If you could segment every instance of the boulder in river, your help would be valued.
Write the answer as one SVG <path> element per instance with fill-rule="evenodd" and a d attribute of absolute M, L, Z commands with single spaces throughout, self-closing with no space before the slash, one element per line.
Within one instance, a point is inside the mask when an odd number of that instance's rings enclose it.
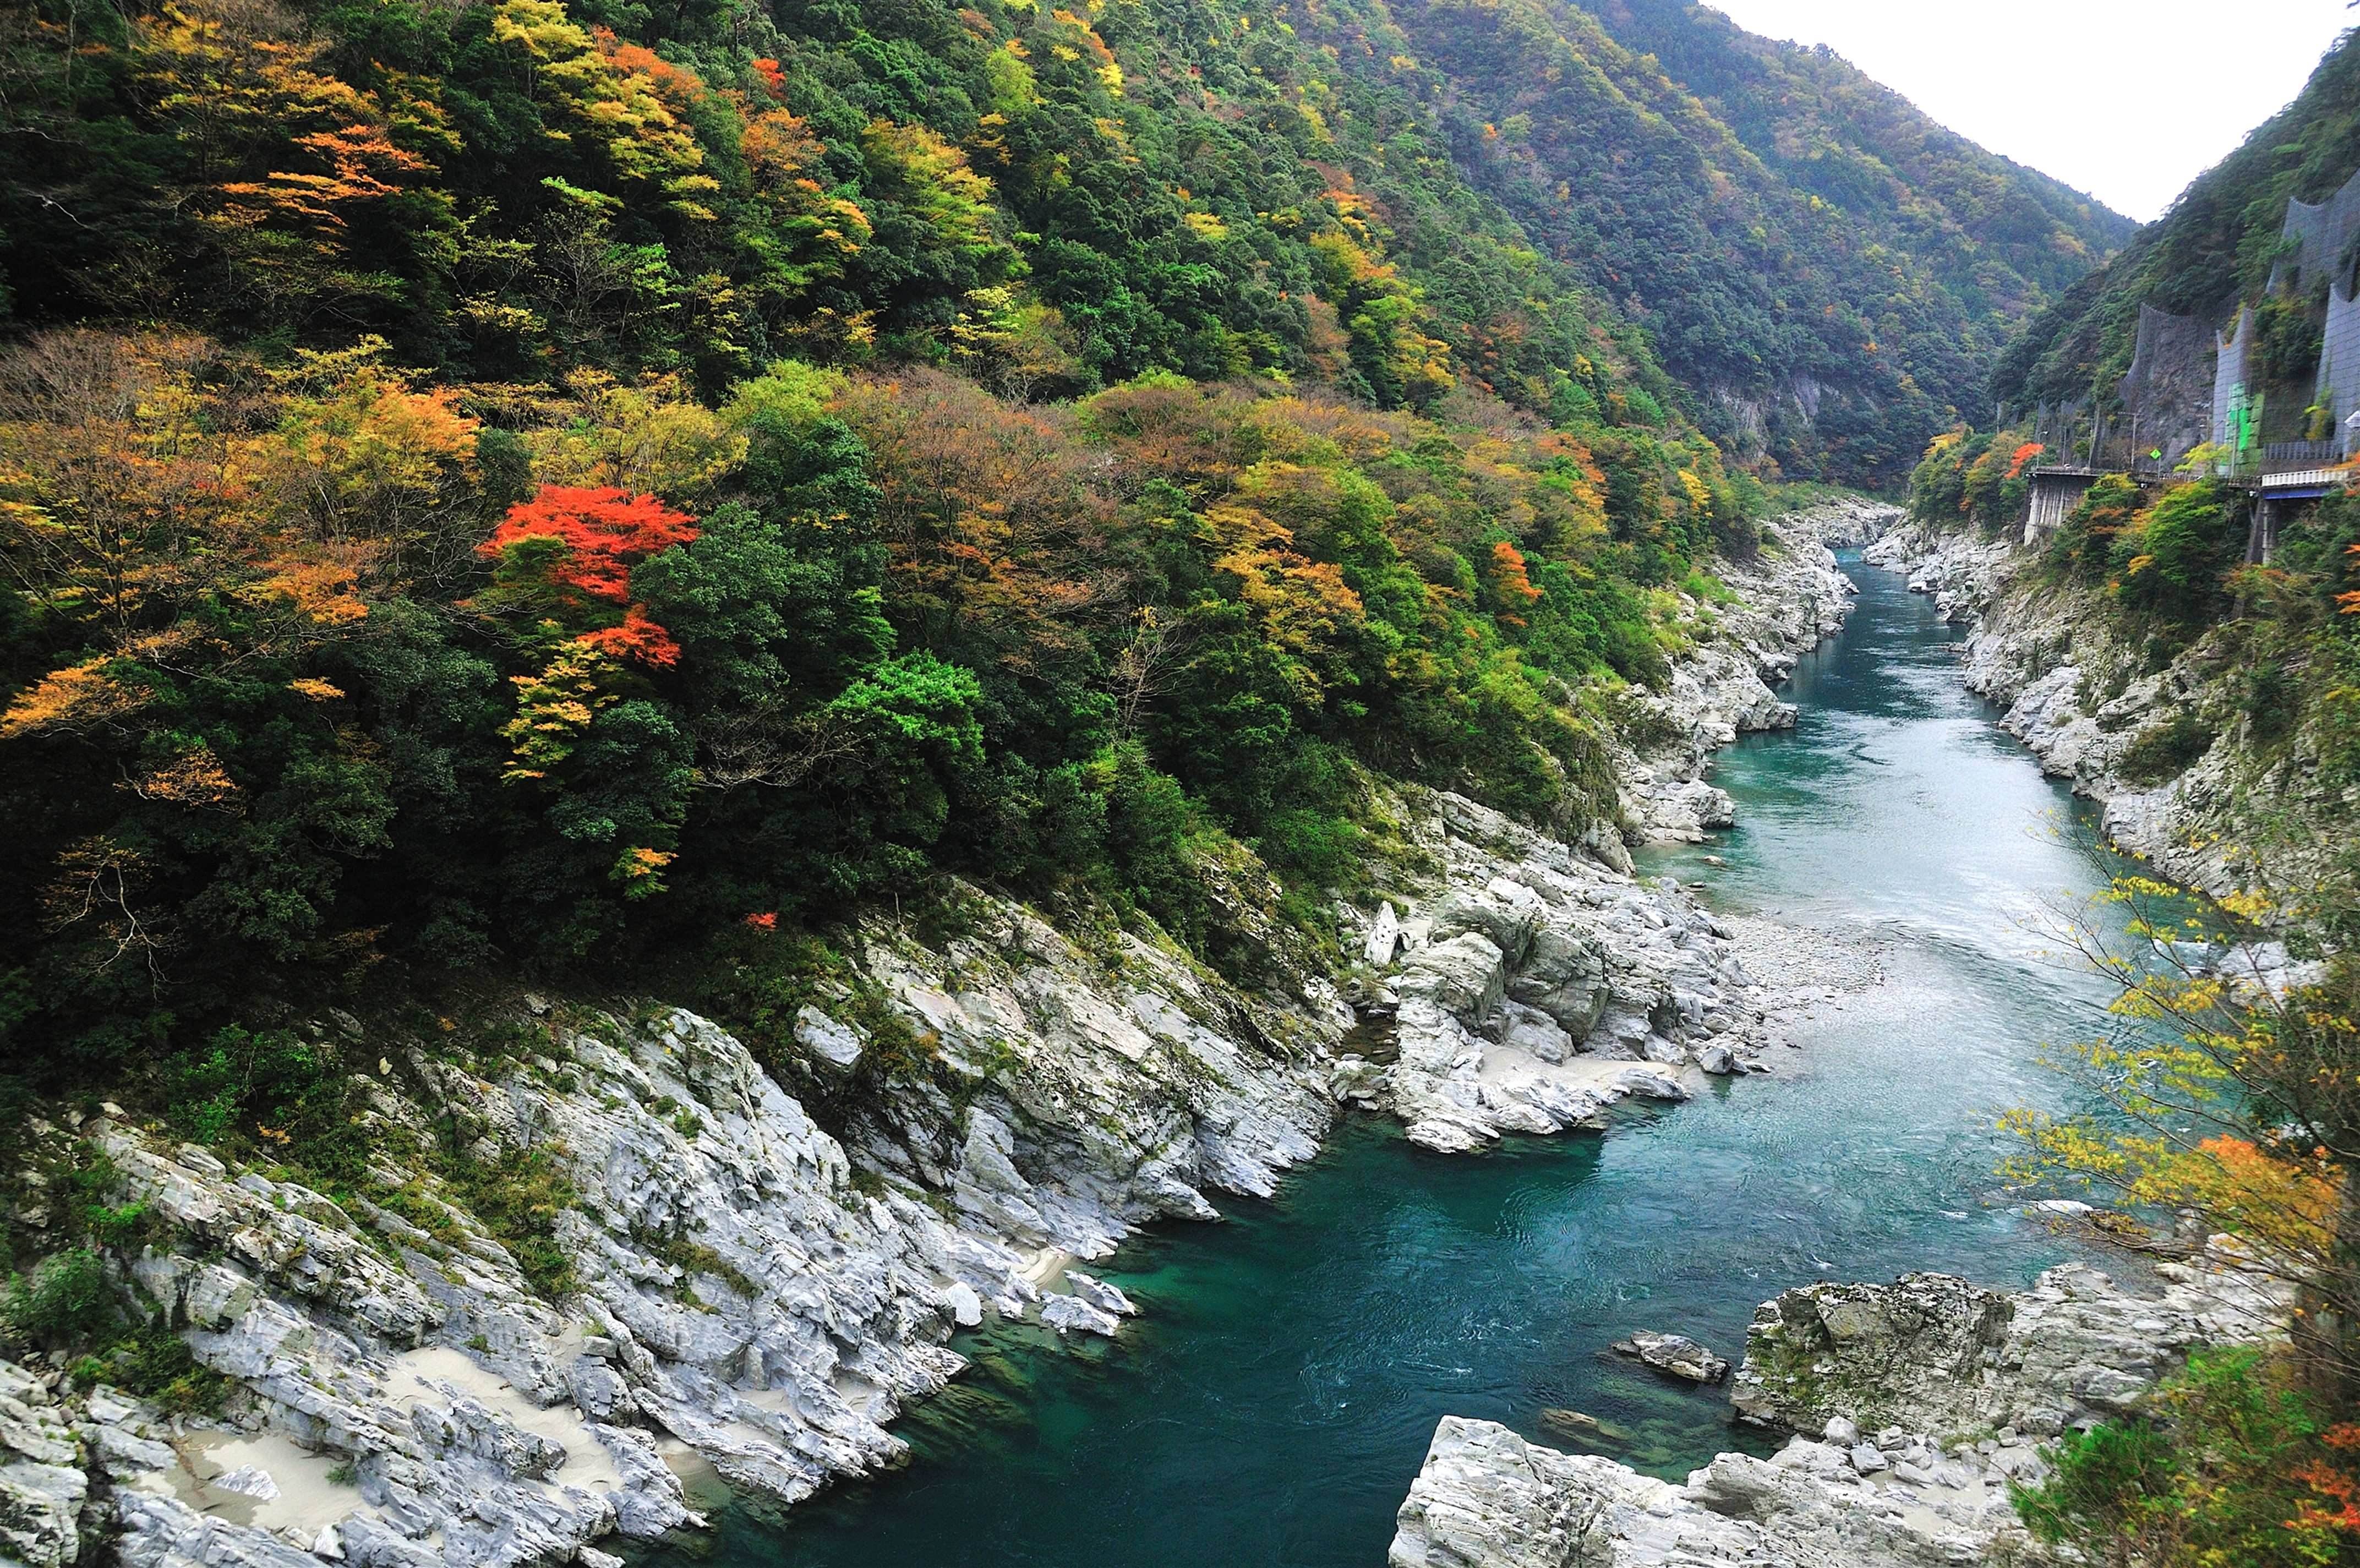
<path fill-rule="evenodd" d="M 1716 1384 L 1729 1377 L 1730 1362 L 1686 1336 L 1642 1331 L 1612 1346 L 1620 1354 L 1635 1358 L 1650 1367 L 1699 1384 Z"/>

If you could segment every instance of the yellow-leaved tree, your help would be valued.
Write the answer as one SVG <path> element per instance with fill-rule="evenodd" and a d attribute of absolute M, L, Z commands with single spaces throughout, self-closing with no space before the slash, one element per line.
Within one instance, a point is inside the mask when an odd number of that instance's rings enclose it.
<path fill-rule="evenodd" d="M 2125 1568 L 2342 1563 L 2360 1538 L 2360 958 L 2350 947 L 2356 901 L 2348 874 L 2328 877 L 2298 898 L 2248 895 L 2201 909 L 2177 888 L 2136 874 L 2116 878 L 2099 901 L 2122 912 L 2122 942 L 2100 941 L 2097 920 L 2079 924 L 2082 952 L 2116 986 L 2114 1032 L 2074 1046 L 2065 1062 L 2111 1113 L 2060 1119 L 2018 1107 L 2004 1122 L 2025 1144 L 2008 1173 L 2032 1181 L 2072 1179 L 2137 1209 L 2195 1213 L 2206 1233 L 2229 1233 L 2240 1267 L 2293 1287 L 2289 1336 L 2284 1345 L 2198 1346 L 2133 1414 L 2060 1436 L 2050 1456 L 2056 1473 L 2038 1487 L 2012 1486 L 2014 1502 L 2036 1537 Z M 2136 1215 L 2099 1212 L 2098 1229 L 2150 1247 Z"/>
<path fill-rule="evenodd" d="M 2121 911 L 2122 941 L 2103 940 L 2096 918 L 2076 924 L 2081 955 L 2116 987 L 2110 1011 L 2122 1028 L 2069 1047 L 2062 1064 L 2111 1107 L 2111 1116 L 2057 1117 L 2018 1106 L 2002 1119 L 2025 1145 L 2008 1173 L 2028 1181 L 2065 1179 L 2098 1189 L 2136 1208 L 2193 1209 L 2251 1243 L 2257 1263 L 2301 1289 L 2297 1340 L 2311 1377 L 2328 1387 L 2360 1387 L 2360 957 L 2333 944 L 2349 899 L 2331 882 L 2300 898 L 2256 892 L 2199 908 L 2184 891 L 2144 875 L 2122 875 L 2098 898 L 2102 909 Z"/>

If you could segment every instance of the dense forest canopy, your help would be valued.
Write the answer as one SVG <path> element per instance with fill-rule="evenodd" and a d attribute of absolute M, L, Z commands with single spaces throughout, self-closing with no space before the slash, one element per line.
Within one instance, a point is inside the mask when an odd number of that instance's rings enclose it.
<path fill-rule="evenodd" d="M 521 0 L 478 7 L 213 0 L 213 9 L 84 15 L 68 1 L 10 12 L 9 173 L 0 201 L 0 264 L 16 321 L 166 320 L 237 340 L 321 344 L 378 332 L 400 359 L 451 379 L 541 379 L 551 365 L 651 365 L 689 374 L 705 394 L 782 354 L 834 363 L 951 363 L 1004 391 L 1068 395 L 1161 367 L 1198 378 L 1310 375 L 1386 408 L 1431 401 L 1463 366 L 1520 408 L 1595 415 L 1623 379 L 1655 406 L 1671 395 L 1637 336 L 1582 297 L 1456 177 L 1429 120 L 1390 87 L 1357 88 L 1274 21 L 1196 6 L 964 9 L 922 5 L 646 11 Z"/>
<path fill-rule="evenodd" d="M 1664 72 L 1693 93 L 1743 146 L 1788 184 L 1837 206 L 1883 245 L 1905 253 L 1958 295 L 1970 312 L 2012 325 L 2128 241 L 2137 225 L 2087 195 L 1983 149 L 1932 120 L 1899 94 L 1870 79 L 1825 46 L 1808 48 L 1751 35 L 1694 0 L 1604 0 L 1596 13 L 1619 44 L 1657 60 Z"/>
<path fill-rule="evenodd" d="M 1189 1 L 630 1 L 174 0 L 117 7 L 31 0 L 0 9 L 0 808 L 8 819 L 0 1024 L 20 1062 L 99 1065 L 181 1050 L 196 1027 L 402 965 L 603 964 L 694 945 L 718 929 L 822 921 L 945 872 L 1144 919 L 1241 978 L 1259 972 L 1249 928 L 1322 938 L 1310 895 L 1350 880 L 1365 771 L 1446 784 L 1573 834 L 1615 815 L 1604 740 L 1622 698 L 1711 624 L 1712 562 L 1756 549 L 1764 444 L 1728 424 L 1732 397 L 1821 376 L 1817 420 L 1769 420 L 1769 444 L 1802 471 L 1890 477 L 1950 408 L 1885 346 L 1891 306 L 1807 258 L 1844 255 L 1931 301 L 1915 332 L 1979 342 L 1928 273 L 1824 201 L 1799 199 L 1697 105 L 1568 11 L 1524 16 L 1611 60 L 1558 71 L 1617 107 L 1532 133 L 1583 153 L 1580 234 L 1520 225 L 1500 171 L 1523 130 L 1469 140 L 1480 83 L 1517 74 L 1524 44 L 1468 17 L 1464 89 L 1404 52 L 1433 16 Z M 1694 197 L 1729 168 L 1736 215 L 1794 212 L 1732 253 Z M 1680 289 L 1734 256 L 1733 294 Z M 1656 356 L 1732 370 L 1682 384 Z"/>

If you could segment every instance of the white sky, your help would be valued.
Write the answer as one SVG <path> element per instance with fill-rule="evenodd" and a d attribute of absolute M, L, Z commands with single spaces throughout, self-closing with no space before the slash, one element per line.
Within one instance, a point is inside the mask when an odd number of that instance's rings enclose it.
<path fill-rule="evenodd" d="M 1807 44 L 1823 43 L 1954 130 L 1989 148 L 2040 170 L 2142 222 L 2157 217 L 2191 179 L 2234 148 L 2248 131 L 2293 99 L 2328 44 L 2360 16 L 2341 0 L 1976 0 L 1965 5 L 1921 0 L 1703 0 L 1751 32 Z"/>

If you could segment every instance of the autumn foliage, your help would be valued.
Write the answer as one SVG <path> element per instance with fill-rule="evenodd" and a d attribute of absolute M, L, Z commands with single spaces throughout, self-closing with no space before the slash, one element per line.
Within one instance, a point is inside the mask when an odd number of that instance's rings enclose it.
<path fill-rule="evenodd" d="M 549 569 L 552 580 L 618 604 L 629 600 L 629 569 L 635 562 L 698 536 L 692 518 L 668 509 L 652 495 L 631 496 L 616 488 L 578 489 L 544 485 L 531 501 L 516 504 L 480 551 L 488 557 L 497 557 L 514 544 L 528 539 L 551 539 L 563 546 L 563 556 Z"/>
<path fill-rule="evenodd" d="M 1761 490 L 1687 419 L 1642 331 L 1536 249 L 1457 172 L 1441 123 L 1352 86 L 1317 46 L 1255 21 L 1242 80 L 1140 53 L 1164 21 L 1084 7 L 1006 5 L 838 17 L 822 6 L 327 5 L 306 0 L 27 1 L 0 24 L 0 1035 L 10 1061 L 114 1062 L 194 1048 L 192 1031 L 304 1007 L 375 966 L 628 964 L 727 932 L 795 929 L 957 874 L 1035 898 L 1091 900 L 1261 985 L 1207 867 L 1259 863 L 1288 887 L 1305 942 L 1330 942 L 1317 890 L 1352 882 L 1368 771 L 1447 786 L 1567 833 L 1614 813 L 1602 691 L 1663 680 L 1721 553 L 1750 550 Z M 1286 97 L 1267 115 L 1238 96 L 1284 78 Z"/>
<path fill-rule="evenodd" d="M 596 613 L 585 599 L 628 606 L 620 622 L 583 631 L 580 639 L 614 656 L 631 658 L 654 668 L 668 668 L 679 659 L 679 646 L 631 600 L 630 579 L 633 565 L 698 537 L 693 517 L 667 508 L 652 495 L 632 495 L 614 487 L 583 489 L 544 485 L 532 500 L 517 504 L 478 551 L 488 558 L 508 558 L 538 572 L 544 583 L 561 591 L 556 600 L 570 620 Z"/>

